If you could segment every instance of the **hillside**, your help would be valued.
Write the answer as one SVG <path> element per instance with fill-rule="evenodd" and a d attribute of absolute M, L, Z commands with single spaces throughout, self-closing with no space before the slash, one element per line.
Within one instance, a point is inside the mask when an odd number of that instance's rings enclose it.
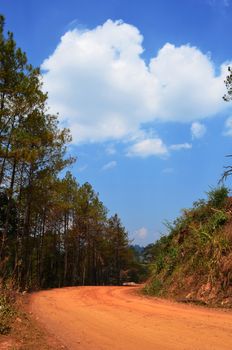
<path fill-rule="evenodd" d="M 152 247 L 152 253 L 151 276 L 145 288 L 146 292 L 153 295 L 170 297 L 183 301 L 190 301 L 215 306 L 221 306 L 232 307 L 232 197 L 228 196 L 229 190 L 224 187 L 211 190 L 208 194 L 208 199 L 195 202 L 192 209 L 184 210 L 181 216 L 175 220 L 173 224 L 168 224 L 169 234 L 160 238 Z"/>

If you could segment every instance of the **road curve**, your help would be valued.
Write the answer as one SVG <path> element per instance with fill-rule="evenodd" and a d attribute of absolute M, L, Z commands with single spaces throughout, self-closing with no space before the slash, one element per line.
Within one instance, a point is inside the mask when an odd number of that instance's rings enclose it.
<path fill-rule="evenodd" d="M 232 350 L 232 311 L 227 312 L 180 304 L 153 298 L 147 298 L 136 294 L 136 287 L 72 287 L 39 292 L 31 295 L 29 306 L 32 313 L 46 329 L 71 350 L 203 350 Z"/>

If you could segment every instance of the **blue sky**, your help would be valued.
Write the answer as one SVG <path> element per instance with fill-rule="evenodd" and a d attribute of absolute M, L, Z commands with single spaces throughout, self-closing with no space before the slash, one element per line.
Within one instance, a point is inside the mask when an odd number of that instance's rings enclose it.
<path fill-rule="evenodd" d="M 79 158 L 72 170 L 80 183 L 87 181 L 92 184 L 111 213 L 118 213 L 132 238 L 141 245 L 153 242 L 165 229 L 162 223 L 166 220 L 173 220 L 180 212 L 181 208 L 190 207 L 193 201 L 203 197 L 211 186 L 216 186 L 224 165 L 229 164 L 224 155 L 231 154 L 232 122 L 232 104 L 223 102 L 221 96 L 225 93 L 224 80 L 228 66 L 232 60 L 232 47 L 229 42 L 232 23 L 232 0 L 226 0 L 129 0 L 81 1 L 77 0 L 25 1 L 1 0 L 0 11 L 6 18 L 6 28 L 14 32 L 17 43 L 27 54 L 30 62 L 35 66 L 41 66 L 44 76 L 44 87 L 49 93 L 49 104 L 52 112 L 59 112 L 62 125 L 68 125 L 73 135 L 73 141 L 70 151 Z"/>

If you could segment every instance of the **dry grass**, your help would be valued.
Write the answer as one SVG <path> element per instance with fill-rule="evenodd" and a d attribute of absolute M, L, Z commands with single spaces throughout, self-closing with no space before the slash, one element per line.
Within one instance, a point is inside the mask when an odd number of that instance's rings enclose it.
<path fill-rule="evenodd" d="M 28 311 L 27 308 L 27 301 L 28 297 L 26 295 L 24 296 L 18 294 L 16 298 L 16 302 L 15 306 L 16 314 L 14 320 L 11 324 L 11 330 L 9 334 L 5 335 L 0 335 L 0 350 L 52 350 L 67 349 L 63 345 L 58 342 L 53 336 L 48 334 L 38 323 Z"/>

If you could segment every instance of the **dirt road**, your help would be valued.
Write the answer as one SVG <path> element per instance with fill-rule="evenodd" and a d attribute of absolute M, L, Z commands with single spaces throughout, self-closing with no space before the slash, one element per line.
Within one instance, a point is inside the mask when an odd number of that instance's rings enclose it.
<path fill-rule="evenodd" d="M 32 295 L 30 299 L 30 307 L 32 312 L 48 331 L 56 337 L 71 350 L 174 350 L 232 350 L 232 311 L 219 311 L 188 305 L 179 304 L 157 299 L 149 298 L 137 295 L 135 287 L 80 287 L 78 288 L 66 288 L 40 292 Z"/>

